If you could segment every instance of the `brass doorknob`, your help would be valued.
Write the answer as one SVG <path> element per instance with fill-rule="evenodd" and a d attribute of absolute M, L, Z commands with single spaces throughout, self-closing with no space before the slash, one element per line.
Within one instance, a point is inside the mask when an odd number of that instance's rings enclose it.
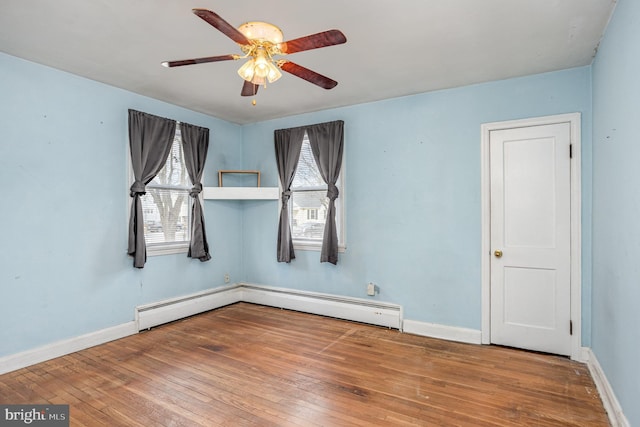
<path fill-rule="evenodd" d="M 501 258 L 503 254 L 504 253 L 500 250 L 495 250 L 494 254 L 497 258 Z"/>

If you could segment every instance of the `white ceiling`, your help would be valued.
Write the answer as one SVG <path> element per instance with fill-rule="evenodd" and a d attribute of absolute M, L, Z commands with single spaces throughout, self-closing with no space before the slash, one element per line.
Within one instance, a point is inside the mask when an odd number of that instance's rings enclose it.
<path fill-rule="evenodd" d="M 0 0 L 0 51 L 236 123 L 244 124 L 301 113 L 489 81 L 568 68 L 590 64 L 615 4 L 615 0 L 332 0 L 317 1 L 293 0 L 179 0 Z M 240 97 L 242 80 L 235 72 L 243 62 L 233 61 L 194 65 L 167 69 L 160 65 L 161 61 L 228 54 L 241 52 L 235 43 L 192 13 L 191 8 L 206 8 L 214 11 L 235 27 L 247 21 L 265 21 L 280 26 L 287 40 L 330 29 L 340 29 L 347 37 L 347 44 L 292 54 L 286 58 L 340 82 L 335 89 L 325 90 L 287 73 L 278 81 L 259 91 L 256 106 L 251 106 L 251 97 Z"/>

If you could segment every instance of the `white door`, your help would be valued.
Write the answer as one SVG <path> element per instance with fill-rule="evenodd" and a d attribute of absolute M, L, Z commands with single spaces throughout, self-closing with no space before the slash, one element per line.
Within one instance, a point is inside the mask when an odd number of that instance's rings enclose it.
<path fill-rule="evenodd" d="M 490 273 L 491 343 L 564 355 L 571 355 L 570 316 L 571 281 L 570 274 L 571 268 L 570 153 L 571 131 L 570 123 L 552 124 L 491 131 L 489 139 L 490 163 L 490 226 L 491 254 Z"/>

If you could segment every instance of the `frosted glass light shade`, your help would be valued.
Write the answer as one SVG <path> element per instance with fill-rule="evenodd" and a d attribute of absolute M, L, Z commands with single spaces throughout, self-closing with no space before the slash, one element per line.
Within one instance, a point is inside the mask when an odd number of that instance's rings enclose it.
<path fill-rule="evenodd" d="M 269 69 L 268 64 L 269 66 L 269 61 L 267 58 L 266 52 L 263 48 L 259 48 L 256 52 L 254 70 L 255 74 L 263 78 L 267 76 Z"/>
<path fill-rule="evenodd" d="M 268 62 L 268 69 L 267 78 L 270 84 L 271 83 L 272 83 L 279 79 L 282 75 L 282 74 L 278 68 L 272 62 Z"/>
<path fill-rule="evenodd" d="M 255 74 L 255 59 L 251 59 L 245 63 L 238 71 L 238 73 L 240 77 L 247 81 L 251 82 Z"/>

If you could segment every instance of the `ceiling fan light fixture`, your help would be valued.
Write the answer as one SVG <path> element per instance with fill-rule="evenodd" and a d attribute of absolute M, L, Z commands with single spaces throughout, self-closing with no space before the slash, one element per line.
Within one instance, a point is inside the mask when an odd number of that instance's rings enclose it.
<path fill-rule="evenodd" d="M 283 75 L 278 68 L 273 62 L 268 53 L 263 47 L 257 47 L 254 52 L 253 57 L 240 67 L 238 74 L 245 80 L 257 85 L 263 85 L 267 82 L 272 83 L 278 80 Z"/>
<path fill-rule="evenodd" d="M 256 49 L 255 54 L 255 62 L 254 66 L 255 74 L 261 77 L 266 77 L 269 71 L 269 59 L 267 58 L 267 54 L 264 48 L 261 47 Z"/>

